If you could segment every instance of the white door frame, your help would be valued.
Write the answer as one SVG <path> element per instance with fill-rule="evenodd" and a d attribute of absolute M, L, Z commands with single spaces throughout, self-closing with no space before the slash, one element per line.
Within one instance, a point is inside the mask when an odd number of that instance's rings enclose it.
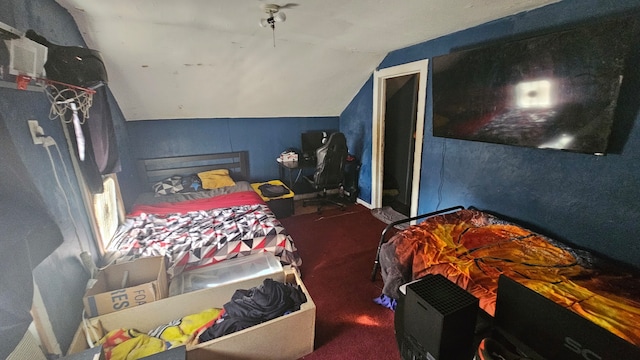
<path fill-rule="evenodd" d="M 372 169 L 371 204 L 374 209 L 382 207 L 384 160 L 384 148 L 386 91 L 385 80 L 396 77 L 413 74 L 419 75 L 416 121 L 416 131 L 411 200 L 410 216 L 417 216 L 418 206 L 421 160 L 426 102 L 426 91 L 428 68 L 428 59 L 417 61 L 375 71 L 373 78 L 372 160 Z"/>

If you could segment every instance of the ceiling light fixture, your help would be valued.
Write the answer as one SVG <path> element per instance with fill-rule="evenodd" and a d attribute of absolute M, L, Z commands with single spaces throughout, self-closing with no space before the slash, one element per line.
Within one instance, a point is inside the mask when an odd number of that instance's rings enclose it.
<path fill-rule="evenodd" d="M 289 3 L 281 6 L 276 4 L 263 4 L 262 8 L 268 16 L 267 18 L 262 18 L 259 23 L 261 27 L 269 27 L 272 29 L 273 37 L 273 45 L 275 48 L 275 22 L 283 22 L 287 19 L 285 13 L 280 10 L 286 8 L 297 6 L 297 4 L 293 3 Z"/>

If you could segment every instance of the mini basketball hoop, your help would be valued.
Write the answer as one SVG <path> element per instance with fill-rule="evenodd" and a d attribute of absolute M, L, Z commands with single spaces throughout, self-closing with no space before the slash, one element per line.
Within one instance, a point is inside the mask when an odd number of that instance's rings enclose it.
<path fill-rule="evenodd" d="M 52 80 L 44 79 L 44 88 L 48 98 L 51 103 L 51 108 L 49 118 L 52 120 L 59 116 L 64 122 L 71 122 L 64 117 L 68 110 L 75 112 L 80 111 L 83 115 L 82 122 L 89 117 L 89 110 L 92 105 L 93 96 L 96 92 L 95 90 Z"/>

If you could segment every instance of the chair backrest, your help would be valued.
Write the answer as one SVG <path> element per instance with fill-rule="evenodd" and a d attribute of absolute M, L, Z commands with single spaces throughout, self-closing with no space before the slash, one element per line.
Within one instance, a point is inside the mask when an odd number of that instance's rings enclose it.
<path fill-rule="evenodd" d="M 341 186 L 344 176 L 344 167 L 348 153 L 346 139 L 343 133 L 335 132 L 330 135 L 326 143 L 316 150 L 316 155 L 317 163 L 314 175 L 314 183 L 317 188 L 329 188 Z"/>

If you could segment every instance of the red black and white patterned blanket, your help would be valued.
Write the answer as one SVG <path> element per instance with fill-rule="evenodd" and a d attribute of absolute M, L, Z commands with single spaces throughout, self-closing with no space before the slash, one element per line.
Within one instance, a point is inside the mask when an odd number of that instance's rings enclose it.
<path fill-rule="evenodd" d="M 118 261 L 150 256 L 165 256 L 168 261 L 168 275 L 173 277 L 185 271 L 212 264 L 225 260 L 261 252 L 272 252 L 284 263 L 299 267 L 302 262 L 291 238 L 279 221 L 264 203 L 245 205 L 233 205 L 233 201 L 227 203 L 228 207 L 194 210 L 182 203 L 177 206 L 162 204 L 156 214 L 136 209 L 127 219 L 111 242 L 107 250 L 117 254 Z M 201 201 L 194 201 L 199 206 L 204 206 Z M 153 211 L 148 205 L 144 210 Z M 176 208 L 178 212 L 172 212 L 171 208 Z M 205 206 L 216 206 L 209 204 Z"/>

